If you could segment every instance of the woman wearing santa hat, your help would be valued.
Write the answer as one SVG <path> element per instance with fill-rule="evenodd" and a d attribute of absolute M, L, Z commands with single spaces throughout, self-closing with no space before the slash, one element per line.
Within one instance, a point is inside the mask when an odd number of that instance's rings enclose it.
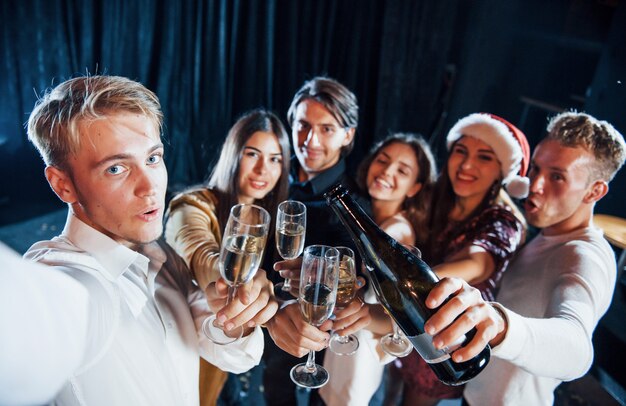
<path fill-rule="evenodd" d="M 461 277 L 480 290 L 486 300 L 494 300 L 498 283 L 513 253 L 520 245 L 524 237 L 525 223 L 522 215 L 509 197 L 524 198 L 528 193 L 528 180 L 525 176 L 530 158 L 530 149 L 524 134 L 509 122 L 495 115 L 483 113 L 475 113 L 461 119 L 452 128 L 447 136 L 448 159 L 436 184 L 429 216 L 429 238 L 425 241 L 418 241 L 416 245 L 422 249 L 424 258 L 440 277 L 450 276 Z M 456 398 L 462 395 L 462 387 L 447 386 L 440 382 L 421 358 L 414 352 L 407 357 L 396 361 L 404 381 L 404 405 L 434 405 L 442 398 Z"/>

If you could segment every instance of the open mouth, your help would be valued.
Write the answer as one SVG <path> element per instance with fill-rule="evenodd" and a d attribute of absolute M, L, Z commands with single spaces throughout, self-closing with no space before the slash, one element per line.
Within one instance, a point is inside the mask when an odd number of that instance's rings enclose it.
<path fill-rule="evenodd" d="M 533 212 L 538 210 L 540 208 L 530 199 L 526 199 L 524 203 L 524 207 L 527 213 L 528 212 Z"/>
<path fill-rule="evenodd" d="M 389 189 L 392 188 L 392 185 L 388 182 L 385 180 L 381 178 L 375 178 L 375 184 L 379 185 L 381 187 Z"/>
<path fill-rule="evenodd" d="M 257 181 L 251 180 L 250 183 L 253 188 L 258 189 L 263 189 L 267 187 L 268 183 L 269 182 L 261 181 Z"/>
<path fill-rule="evenodd" d="M 140 216 L 144 221 L 151 221 L 158 217 L 160 212 L 160 208 L 154 208 L 143 212 Z"/>
<path fill-rule="evenodd" d="M 458 180 L 466 182 L 470 182 L 475 180 L 476 178 L 473 176 L 467 174 L 461 173 L 457 173 L 456 177 L 457 177 Z"/>

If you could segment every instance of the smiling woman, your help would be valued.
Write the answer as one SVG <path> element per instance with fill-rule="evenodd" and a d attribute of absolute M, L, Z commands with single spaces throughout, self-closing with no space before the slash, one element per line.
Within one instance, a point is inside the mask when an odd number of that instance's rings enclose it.
<path fill-rule="evenodd" d="M 271 112 L 259 109 L 243 115 L 231 128 L 225 141 L 218 161 L 207 183 L 190 189 L 174 197 L 170 203 L 166 219 L 165 239 L 185 261 L 194 275 L 196 282 L 203 289 L 220 277 L 218 262 L 223 231 L 231 206 L 241 203 L 249 203 L 258 205 L 275 214 L 277 205 L 287 198 L 289 144 L 286 132 L 279 119 Z M 226 375 L 213 366 L 201 360 L 200 392 L 202 405 L 215 404 L 218 395 L 226 379 Z M 274 220 L 267 235 L 274 236 Z"/>
<path fill-rule="evenodd" d="M 492 114 L 476 113 L 460 119 L 450 130 L 447 136 L 449 155 L 445 167 L 436 183 L 432 206 L 429 214 L 427 239 L 418 240 L 417 246 L 423 249 L 423 255 L 439 277 L 453 276 L 462 278 L 479 289 L 486 300 L 494 300 L 497 285 L 511 257 L 524 238 L 524 219 L 509 197 L 509 193 L 518 199 L 528 194 L 528 183 L 523 180 L 530 159 L 528 144 L 524 134 L 506 120 Z M 439 399 L 460 397 L 463 387 L 451 387 L 440 383 L 425 362 L 417 354 L 413 353 L 401 360 L 400 371 L 405 382 L 404 405 L 434 405 Z"/>

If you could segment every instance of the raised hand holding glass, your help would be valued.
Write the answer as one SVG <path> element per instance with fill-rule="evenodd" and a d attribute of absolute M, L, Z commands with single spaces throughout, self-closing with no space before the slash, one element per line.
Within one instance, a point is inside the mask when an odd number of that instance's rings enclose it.
<path fill-rule="evenodd" d="M 335 248 L 322 245 L 314 245 L 306 248 L 304 252 L 299 289 L 299 299 L 300 309 L 305 321 L 314 326 L 320 326 L 332 314 L 335 305 L 339 275 L 339 253 Z M 293 367 L 290 374 L 292 380 L 299 386 L 309 388 L 319 388 L 328 382 L 329 374 L 323 367 L 315 363 L 315 352 L 310 350 L 306 363 L 299 364 Z"/>
<path fill-rule="evenodd" d="M 301 202 L 293 200 L 288 200 L 280 203 L 277 210 L 276 225 L 276 245 L 279 255 L 286 260 L 294 259 L 301 255 L 304 247 L 306 226 L 306 206 Z M 284 282 L 276 284 L 277 290 L 288 293 L 291 289 L 290 279 L 286 278 Z"/>
<path fill-rule="evenodd" d="M 255 275 L 259 267 L 265 246 L 269 227 L 270 215 L 266 210 L 258 206 L 250 204 L 240 204 L 232 206 L 222 240 L 219 263 L 221 277 L 229 284 L 227 304 L 231 302 L 236 295 L 238 287 L 250 281 Z M 202 329 L 206 336 L 216 344 L 227 344 L 233 342 L 243 335 L 243 326 L 229 331 L 227 335 L 217 323 L 216 316 L 212 315 L 203 322 Z"/>

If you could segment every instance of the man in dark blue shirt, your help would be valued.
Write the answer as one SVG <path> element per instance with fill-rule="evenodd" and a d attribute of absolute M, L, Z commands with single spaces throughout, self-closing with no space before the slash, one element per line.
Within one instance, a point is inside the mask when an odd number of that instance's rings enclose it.
<path fill-rule="evenodd" d="M 335 80 L 324 77 L 316 77 L 303 85 L 295 95 L 288 112 L 288 120 L 292 130 L 292 141 L 295 152 L 290 177 L 290 199 L 301 201 L 307 206 L 306 245 L 321 244 L 333 246 L 354 246 L 347 231 L 327 205 L 323 195 L 334 185 L 340 181 L 349 186 L 355 183 L 346 176 L 345 158 L 352 149 L 358 120 L 358 107 L 356 98 L 352 92 Z M 307 324 L 302 318 L 298 304 L 294 302 L 283 307 L 266 326 L 274 342 L 267 340 L 264 356 L 266 367 L 264 382 L 267 402 L 271 405 L 296 405 L 295 386 L 290 380 L 289 371 L 311 349 L 319 351 L 324 349 L 330 336 L 327 332 Z"/>

